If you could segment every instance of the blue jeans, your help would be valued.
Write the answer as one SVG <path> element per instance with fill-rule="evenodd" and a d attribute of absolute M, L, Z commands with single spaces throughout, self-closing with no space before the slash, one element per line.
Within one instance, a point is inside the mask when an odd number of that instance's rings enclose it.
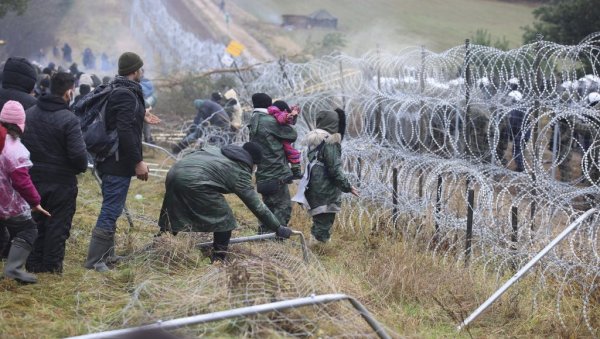
<path fill-rule="evenodd" d="M 102 180 L 102 192 L 103 200 L 101 210 L 96 224 L 96 228 L 106 230 L 112 232 L 116 232 L 116 221 L 123 211 L 125 204 L 131 180 L 131 177 L 116 176 L 104 174 L 101 178 Z"/>

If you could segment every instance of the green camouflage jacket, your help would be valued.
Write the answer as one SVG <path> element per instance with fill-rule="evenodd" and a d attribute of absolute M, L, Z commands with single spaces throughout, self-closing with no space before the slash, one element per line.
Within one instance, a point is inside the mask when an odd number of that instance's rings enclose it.
<path fill-rule="evenodd" d="M 257 182 L 263 182 L 269 180 L 279 180 L 289 178 L 292 174 L 281 141 L 282 140 L 293 142 L 297 139 L 297 133 L 293 127 L 285 125 L 279 125 L 274 117 L 270 116 L 265 109 L 255 109 L 251 117 L 249 126 L 250 128 L 250 141 L 255 142 L 261 145 L 263 153 L 263 158 L 257 169 L 256 176 Z"/>

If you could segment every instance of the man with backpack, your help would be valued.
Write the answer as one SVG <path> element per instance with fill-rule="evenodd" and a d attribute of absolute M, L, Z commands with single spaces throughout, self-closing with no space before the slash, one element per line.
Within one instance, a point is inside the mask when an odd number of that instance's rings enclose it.
<path fill-rule="evenodd" d="M 75 77 L 65 71 L 54 74 L 50 81 L 50 93 L 39 98 L 36 105 L 27 110 L 26 117 L 28 124 L 21 141 L 30 152 L 33 166 L 30 170 L 31 178 L 41 197 L 41 204 L 52 214 L 51 218 L 41 215 L 34 215 L 38 230 L 38 236 L 27 262 L 27 270 L 34 273 L 48 272 L 61 274 L 65 251 L 65 242 L 69 238 L 72 220 L 76 210 L 76 200 L 78 191 L 76 174 L 86 172 L 88 163 L 86 148 L 82 135 L 79 119 L 67 108 L 74 95 Z"/>
<path fill-rule="evenodd" d="M 102 190 L 103 200 L 101 210 L 96 224 L 93 230 L 86 261 L 84 266 L 89 269 L 94 269 L 101 272 L 107 271 L 114 253 L 116 221 L 123 211 L 132 175 L 143 181 L 148 181 L 149 169 L 143 160 L 142 149 L 142 132 L 145 115 L 144 99 L 140 82 L 144 73 L 142 60 L 136 53 L 126 52 L 121 55 L 118 61 L 118 75 L 108 86 L 112 88 L 105 107 L 105 127 L 107 132 L 116 130 L 116 150 L 106 154 L 104 159 L 97 159 L 96 167 L 102 181 Z"/>

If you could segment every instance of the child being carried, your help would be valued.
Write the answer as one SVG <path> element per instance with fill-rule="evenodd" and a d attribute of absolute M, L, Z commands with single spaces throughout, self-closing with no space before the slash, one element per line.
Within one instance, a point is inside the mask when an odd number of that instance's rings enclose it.
<path fill-rule="evenodd" d="M 294 125 L 300 112 L 299 106 L 295 105 L 290 108 L 286 102 L 279 100 L 273 103 L 267 110 L 270 115 L 273 116 L 280 125 Z M 287 140 L 281 140 L 282 145 L 288 161 L 290 163 L 293 176 L 293 179 L 298 179 L 302 178 L 301 167 L 301 152 L 294 148 L 291 141 Z"/>

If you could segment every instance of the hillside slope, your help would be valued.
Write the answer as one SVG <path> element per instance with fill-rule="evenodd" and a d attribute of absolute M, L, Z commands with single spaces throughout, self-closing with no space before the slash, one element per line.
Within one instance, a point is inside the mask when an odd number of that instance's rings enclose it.
<path fill-rule="evenodd" d="M 252 1 L 240 0 L 231 0 L 226 5 L 230 7 L 237 6 L 252 14 L 261 21 L 269 23 L 274 27 L 281 24 L 281 14 L 293 14 L 306 15 L 323 8 L 339 19 L 339 31 L 345 35 L 348 44 L 344 52 L 355 55 L 360 55 L 366 51 L 378 47 L 392 51 L 397 51 L 408 46 L 423 45 L 432 50 L 441 51 L 462 43 L 479 28 L 486 29 L 495 37 L 505 36 L 510 42 L 511 48 L 520 45 L 522 41 L 522 27 L 533 21 L 532 11 L 534 7 L 530 5 L 489 0 L 405 0 L 401 1 L 391 0 L 357 1 L 341 0 L 310 0 L 302 1 L 256 0 Z M 304 45 L 307 40 L 318 41 L 328 30 L 299 30 L 290 32 L 280 29 L 279 34 L 291 37 L 297 44 Z"/>

